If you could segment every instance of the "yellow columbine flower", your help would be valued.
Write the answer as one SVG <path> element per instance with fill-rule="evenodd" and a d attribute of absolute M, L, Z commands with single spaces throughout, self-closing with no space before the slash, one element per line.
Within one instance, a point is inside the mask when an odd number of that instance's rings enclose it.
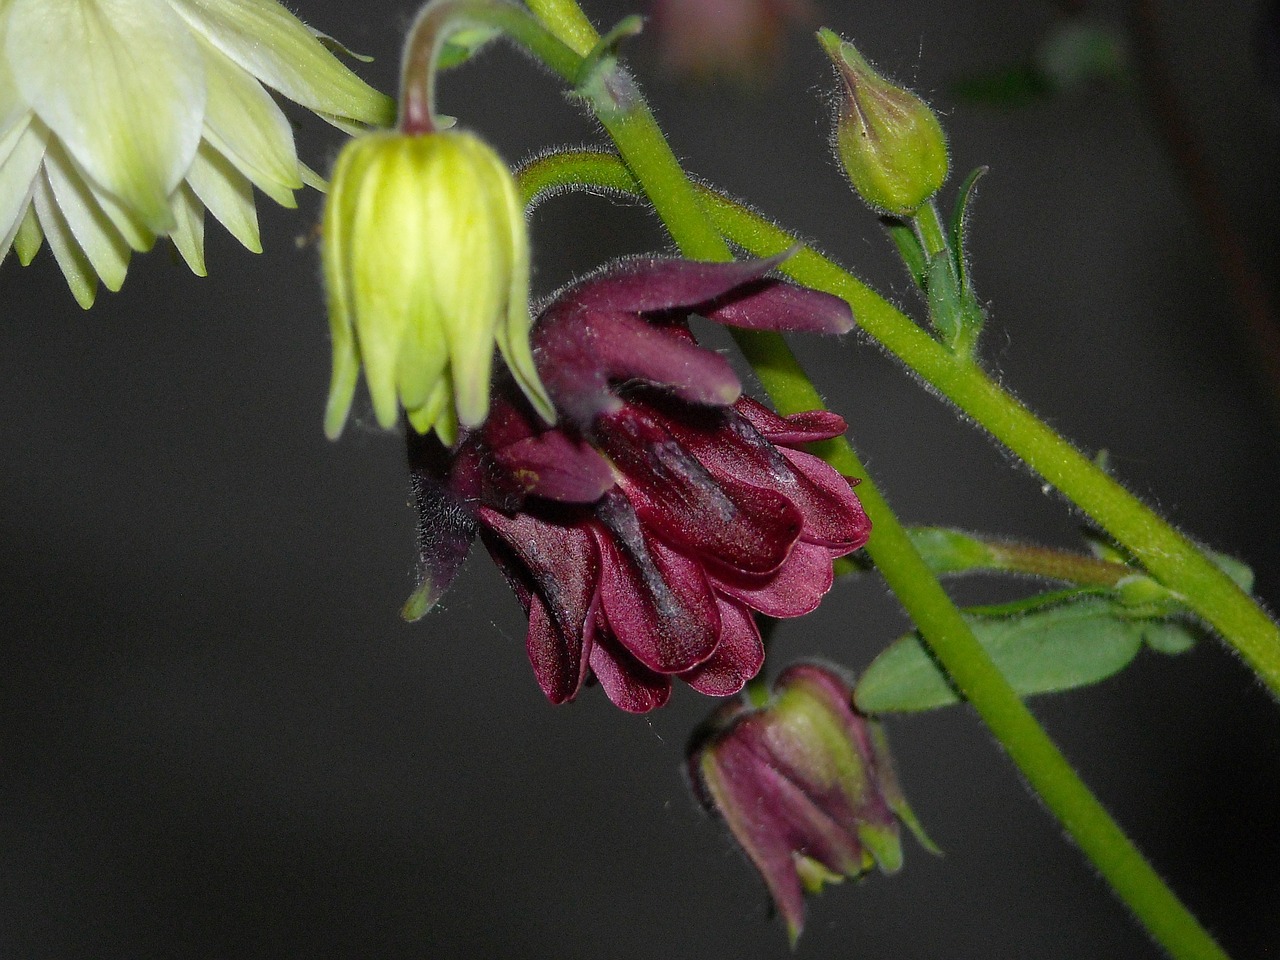
<path fill-rule="evenodd" d="M 362 363 L 376 419 L 383 428 L 395 426 L 402 406 L 412 426 L 421 434 L 433 429 L 448 446 L 456 439 L 457 426 L 478 427 L 488 414 L 491 365 L 495 343 L 530 403 L 550 423 L 555 413 L 536 372 L 529 344 L 529 242 L 523 207 L 511 171 L 485 142 L 464 131 L 418 133 L 376 132 L 348 142 L 336 162 L 324 217 L 323 259 L 333 341 L 333 377 L 324 428 L 335 439 L 346 422 Z"/>
<path fill-rule="evenodd" d="M 79 304 L 91 306 L 99 280 L 114 292 L 122 284 L 132 251 L 147 251 L 159 235 L 169 235 L 194 273 L 204 276 L 203 215 L 205 206 L 249 250 L 261 252 L 252 187 L 292 208 L 294 190 L 323 181 L 298 161 L 290 125 L 266 88 L 276 91 L 346 130 L 357 124 L 390 124 L 395 104 L 364 83 L 335 58 L 320 37 L 273 0 L 0 0 L 0 259 L 13 247 L 25 266 L 46 238 Z"/>

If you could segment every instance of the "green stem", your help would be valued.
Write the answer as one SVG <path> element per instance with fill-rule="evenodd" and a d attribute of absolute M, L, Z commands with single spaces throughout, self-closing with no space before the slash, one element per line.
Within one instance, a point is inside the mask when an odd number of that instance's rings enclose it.
<path fill-rule="evenodd" d="M 549 31 L 523 7 L 506 0 L 431 0 L 421 8 L 407 36 L 402 59 L 401 82 L 400 127 L 406 133 L 429 133 L 437 129 L 434 114 L 434 91 L 436 64 L 441 49 L 450 35 L 468 26 L 494 27 L 515 40 L 570 83 L 576 83 L 581 57 Z"/>
<path fill-rule="evenodd" d="M 600 38 L 595 29 L 578 4 L 572 0 L 526 0 L 527 5 L 540 22 L 544 24 L 569 47 L 581 57 L 585 57 L 594 47 Z"/>
<path fill-rule="evenodd" d="M 933 201 L 929 201 L 920 207 L 912 219 L 920 236 L 923 245 L 930 259 L 947 250 L 949 245 L 946 233 L 942 225 L 936 205 Z"/>
<path fill-rule="evenodd" d="M 954 355 L 853 275 L 810 248 L 802 247 L 779 269 L 802 284 L 840 296 L 849 302 L 862 330 L 986 430 L 1096 522 L 1127 550 L 1158 580 L 1219 633 L 1276 695 L 1280 697 L 1280 631 L 1268 615 L 1198 548 L 989 378 L 975 362 Z M 596 185 L 639 196 L 641 187 L 622 164 L 602 153 L 561 153 L 525 170 L 526 190 L 562 185 Z M 699 197 L 712 221 L 723 234 L 756 256 L 770 256 L 797 246 L 799 239 L 751 209 L 710 189 L 700 188 Z"/>
<path fill-rule="evenodd" d="M 953 529 L 927 526 L 909 528 L 908 532 L 914 544 L 934 572 L 941 575 L 983 571 L 1040 577 L 1084 587 L 1114 588 L 1123 581 L 1140 575 L 1131 565 L 1084 554 L 1037 545 L 990 538 Z"/>

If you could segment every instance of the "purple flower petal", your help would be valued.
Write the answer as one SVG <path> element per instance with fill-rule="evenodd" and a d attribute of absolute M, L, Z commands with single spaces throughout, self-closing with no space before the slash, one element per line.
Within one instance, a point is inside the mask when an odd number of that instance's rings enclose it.
<path fill-rule="evenodd" d="M 609 463 L 595 448 L 581 440 L 571 439 L 560 431 L 549 430 L 536 436 L 526 438 L 494 451 L 495 460 L 529 493 L 565 503 L 593 503 L 614 485 L 615 478 Z"/>
<path fill-rule="evenodd" d="M 660 673 L 681 673 L 712 656 L 722 627 L 715 598 L 701 565 L 643 533 L 638 519 L 623 497 L 611 493 L 602 500 L 598 512 L 607 529 L 593 526 L 601 559 L 600 596 L 607 623 L 621 645 L 648 668 Z"/>
<path fill-rule="evenodd" d="M 770 442 L 789 446 L 826 440 L 842 435 L 847 428 L 847 422 L 838 414 L 825 410 L 808 411 L 783 417 L 752 398 L 743 396 L 735 405 L 735 409 L 741 414 Z"/>
<path fill-rule="evenodd" d="M 476 532 L 476 517 L 473 505 L 449 487 L 444 476 L 445 466 L 439 455 L 443 448 L 433 437 L 419 437 L 410 430 L 411 483 L 417 512 L 418 584 L 402 612 L 407 620 L 417 620 L 429 611 L 453 582 L 467 556 Z"/>
<path fill-rule="evenodd" d="M 610 385 L 617 381 L 642 380 L 671 389 L 679 397 L 692 403 L 724 406 L 732 403 L 741 393 L 741 383 L 728 362 L 719 354 L 701 347 L 677 329 L 650 324 L 636 315 L 618 312 L 588 313 L 575 303 L 549 309 L 535 329 L 533 340 L 542 379 L 558 408 L 582 429 L 588 429 L 596 416 L 621 407 Z"/>
<path fill-rule="evenodd" d="M 553 704 L 565 703 L 575 698 L 587 676 L 591 650 L 582 634 L 574 637 L 565 634 L 549 614 L 539 595 L 531 592 L 528 609 L 529 626 L 526 638 L 526 651 L 536 679 L 545 696 Z"/>
<path fill-rule="evenodd" d="M 666 422 L 667 428 L 677 440 L 695 456 L 717 482 L 724 483 L 727 478 L 773 491 L 787 499 L 798 508 L 805 521 L 800 539 L 830 547 L 834 556 L 841 556 L 863 545 L 870 533 L 870 523 L 848 480 L 819 458 L 785 447 L 775 447 L 743 416 L 738 415 L 739 404 L 725 416 L 725 428 L 716 429 L 709 417 L 696 422 L 689 418 Z"/>
<path fill-rule="evenodd" d="M 841 556 L 865 544 L 871 533 L 871 525 L 849 481 L 824 461 L 810 454 L 784 447 L 779 450 L 793 468 L 797 479 L 792 498 L 805 514 L 805 524 L 802 539 L 831 548 L 834 556 Z"/>
<path fill-rule="evenodd" d="M 719 300 L 713 308 L 700 312 L 708 319 L 724 325 L 755 330 L 788 331 L 828 334 L 844 334 L 854 327 L 854 319 L 847 301 L 835 296 L 775 279 L 765 279 L 750 284 Z"/>
<path fill-rule="evenodd" d="M 707 262 L 682 259 L 637 257 L 619 261 L 574 285 L 555 299 L 557 303 L 572 301 L 588 311 L 644 313 L 692 307 L 715 299 L 742 285 L 762 277 L 787 257 L 783 255 L 770 258 L 727 262 Z"/>
<path fill-rule="evenodd" d="M 774 491 L 743 483 L 727 471 L 714 478 L 665 430 L 666 418 L 634 401 L 617 413 L 602 418 L 599 431 L 606 450 L 621 472 L 619 482 L 645 526 L 666 541 L 732 568 L 753 573 L 767 573 L 781 566 L 803 526 L 802 514 L 786 497 Z"/>
<path fill-rule="evenodd" d="M 486 544 L 519 595 L 518 583 L 523 581 L 526 593 L 536 592 L 539 603 L 527 596 L 523 599 L 532 619 L 526 645 L 540 686 L 552 702 L 563 702 L 574 697 L 584 680 L 589 651 L 584 649 L 585 629 L 595 607 L 600 565 L 594 539 L 585 525 L 561 525 L 540 521 L 523 512 L 512 517 L 485 507 L 480 512 Z M 537 606 L 542 605 L 552 622 L 535 630 L 533 616 Z"/>
<path fill-rule="evenodd" d="M 670 696 L 672 682 L 670 677 L 651 671 L 629 654 L 606 629 L 596 630 L 590 652 L 590 664 L 593 672 L 610 701 L 623 710 L 632 713 L 644 713 L 663 705 Z"/>
<path fill-rule="evenodd" d="M 851 829 L 858 825 L 867 825 L 892 831 L 895 847 L 897 843 L 896 820 L 884 794 L 876 769 L 875 751 L 867 721 L 852 711 L 850 689 L 826 668 L 811 664 L 798 664 L 790 667 L 775 681 L 774 690 L 794 692 L 800 688 L 810 700 L 809 715 L 825 714 L 823 720 L 839 733 L 831 740 L 824 764 L 817 764 L 811 746 L 812 730 L 804 730 L 776 714 L 765 721 L 773 727 L 767 736 L 772 766 L 790 782 L 802 785 L 806 796 L 832 820 Z"/>
<path fill-rule="evenodd" d="M 707 572 L 717 592 L 767 616 L 781 618 L 801 616 L 815 610 L 832 585 L 834 578 L 829 549 L 802 541 L 795 544 L 788 558 L 774 574 L 763 578 L 746 577 L 710 566 Z"/>
<path fill-rule="evenodd" d="M 808 799 L 795 784 L 788 782 L 773 766 L 764 738 L 769 733 L 759 714 L 747 716 L 734 725 L 729 734 L 703 755 L 699 770 L 705 786 L 740 843 L 763 877 L 794 941 L 804 925 L 804 898 L 795 858 L 798 853 L 813 858 L 839 874 L 857 875 L 862 872 L 862 854 L 857 842 Z"/>
<path fill-rule="evenodd" d="M 756 623 L 749 611 L 738 604 L 723 598 L 718 598 L 721 626 L 720 640 L 712 656 L 696 667 L 679 677 L 703 695 L 723 697 L 738 693 L 761 669 L 765 654 L 763 643 Z"/>

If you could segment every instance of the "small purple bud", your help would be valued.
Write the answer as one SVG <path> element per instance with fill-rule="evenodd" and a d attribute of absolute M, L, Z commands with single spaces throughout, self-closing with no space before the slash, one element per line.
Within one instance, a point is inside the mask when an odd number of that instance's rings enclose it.
<path fill-rule="evenodd" d="M 826 884 L 859 877 L 876 865 L 883 873 L 895 873 L 903 864 L 898 823 L 904 823 L 925 847 L 935 852 L 898 788 L 882 729 L 852 709 L 850 686 L 836 670 L 810 663 L 789 666 L 775 681 L 770 701 L 754 709 L 742 701 L 717 711 L 689 746 L 688 765 L 695 792 L 706 809 L 722 817 L 765 881 L 794 945 L 804 926 L 804 893 L 817 893 Z"/>

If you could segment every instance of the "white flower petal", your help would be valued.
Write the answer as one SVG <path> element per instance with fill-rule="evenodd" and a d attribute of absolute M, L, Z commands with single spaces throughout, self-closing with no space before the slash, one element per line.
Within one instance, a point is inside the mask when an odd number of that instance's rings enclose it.
<path fill-rule="evenodd" d="M 205 137 L 260 189 L 283 206 L 296 207 L 293 191 L 302 187 L 291 126 L 279 107 L 258 81 L 206 42 L 200 41 L 205 56 L 208 99 L 205 120 Z"/>
<path fill-rule="evenodd" d="M 214 216 L 241 244 L 254 253 L 262 252 L 251 183 L 223 156 L 207 144 L 202 144 L 188 173 L 187 180 L 195 194 Z"/>
<path fill-rule="evenodd" d="M 4 164 L 18 142 L 29 126 L 33 118 L 28 110 L 14 117 L 12 122 L 5 128 L 0 136 L 0 165 Z"/>
<path fill-rule="evenodd" d="M 124 205 L 114 196 L 95 183 L 87 172 L 66 152 L 65 147 L 58 145 L 59 157 L 70 164 L 75 176 L 83 180 L 93 194 L 93 198 L 133 250 L 141 252 L 149 251 L 154 245 L 156 237 L 138 218 L 134 211 Z"/>
<path fill-rule="evenodd" d="M 6 57 L 0 55 L 0 130 L 8 130 L 29 114 L 29 106 L 18 90 L 8 66 Z M 0 3 L 0 54 L 3 52 L 7 33 L 7 17 L 3 9 L 3 3 Z"/>
<path fill-rule="evenodd" d="M 37 122 L 28 125 L 20 135 L 8 155 L 0 165 L 0 233 L 4 238 L 3 252 L 7 252 L 30 201 L 33 186 L 44 158 L 49 134 L 47 128 Z"/>
<path fill-rule="evenodd" d="M 371 55 L 360 54 L 347 47 L 335 38 L 318 30 L 310 25 L 306 25 L 309 32 L 328 50 L 332 53 L 365 63 L 371 63 L 375 58 Z"/>
<path fill-rule="evenodd" d="M 98 276 L 84 252 L 77 243 L 55 200 L 47 178 L 42 170 L 34 186 L 33 202 L 40 224 L 74 297 L 82 308 L 89 309 L 92 305 L 96 295 Z"/>
<path fill-rule="evenodd" d="M 95 200 L 92 191 L 69 161 L 61 144 L 56 142 L 51 144 L 46 156 L 44 169 L 55 200 L 73 237 L 107 288 L 115 292 L 122 285 L 127 269 L 131 252 L 128 244 Z"/>
<path fill-rule="evenodd" d="M 357 137 L 368 132 L 368 128 L 360 123 L 351 121 L 341 116 L 321 111 L 314 111 L 316 115 L 350 137 Z"/>
<path fill-rule="evenodd" d="M 153 232 L 163 232 L 173 225 L 168 199 L 191 163 L 201 136 L 205 99 L 203 63 L 194 40 L 165 0 L 11 0 L 4 52 L 18 90 L 94 180 L 133 209 Z"/>
<path fill-rule="evenodd" d="M 173 197 L 172 203 L 176 224 L 170 235 L 176 248 L 194 274 L 203 278 L 207 274 L 203 250 L 204 228 L 204 207 L 196 197 L 189 185 L 185 183 L 178 188 Z"/>
<path fill-rule="evenodd" d="M 282 95 L 314 111 L 336 115 L 374 125 L 389 125 L 394 117 L 394 102 L 363 82 L 332 55 L 302 22 L 273 0 L 169 0 L 174 9 L 226 55 Z"/>
<path fill-rule="evenodd" d="M 299 175 L 304 184 L 322 193 L 327 193 L 329 188 L 328 182 L 321 176 L 305 164 L 300 161 L 298 163 Z"/>
<path fill-rule="evenodd" d="M 93 193 L 94 198 L 131 249 L 140 252 L 147 252 L 155 245 L 156 235 L 143 224 L 132 210 L 124 206 L 117 198 L 103 190 L 89 179 L 85 173 L 77 166 L 77 170 Z"/>
<path fill-rule="evenodd" d="M 29 202 L 12 243 L 14 249 L 22 266 L 28 266 L 32 261 L 43 243 L 44 235 L 33 205 Z"/>

